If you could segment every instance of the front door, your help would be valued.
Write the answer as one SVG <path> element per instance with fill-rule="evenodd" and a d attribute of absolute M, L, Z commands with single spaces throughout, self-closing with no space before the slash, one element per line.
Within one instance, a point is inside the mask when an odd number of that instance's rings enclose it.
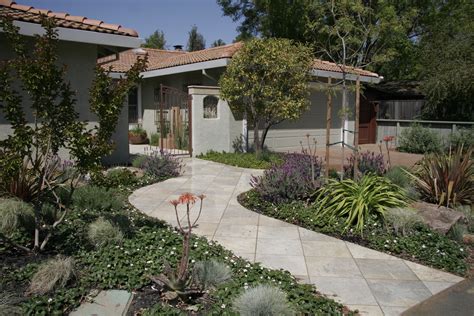
<path fill-rule="evenodd" d="M 178 89 L 160 84 L 159 95 L 159 100 L 157 106 L 155 117 L 155 123 L 157 127 L 157 131 L 160 136 L 160 150 L 166 153 L 176 155 L 192 155 L 191 113 L 191 97 L 186 93 Z"/>
<path fill-rule="evenodd" d="M 359 124 L 359 144 L 372 144 L 376 142 L 376 103 L 362 96 L 361 98 Z"/>

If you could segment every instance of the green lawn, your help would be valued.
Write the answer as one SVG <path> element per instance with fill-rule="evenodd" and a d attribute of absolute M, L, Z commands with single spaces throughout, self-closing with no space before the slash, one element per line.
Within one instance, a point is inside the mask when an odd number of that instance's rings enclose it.
<path fill-rule="evenodd" d="M 245 168 L 262 169 L 266 169 L 272 166 L 273 164 L 282 162 L 282 153 L 268 152 L 263 153 L 261 158 L 259 160 L 254 153 L 231 153 L 211 151 L 205 154 L 198 155 L 197 158 L 208 160 L 229 165 L 239 167 Z"/>

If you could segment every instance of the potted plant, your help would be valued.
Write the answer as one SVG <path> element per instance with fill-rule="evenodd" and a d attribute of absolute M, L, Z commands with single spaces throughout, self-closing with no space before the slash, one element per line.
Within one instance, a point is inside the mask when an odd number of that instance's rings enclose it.
<path fill-rule="evenodd" d="M 138 126 L 130 130 L 129 131 L 128 135 L 129 143 L 132 144 L 143 144 L 147 143 L 147 134 L 145 130 L 139 126 Z"/>

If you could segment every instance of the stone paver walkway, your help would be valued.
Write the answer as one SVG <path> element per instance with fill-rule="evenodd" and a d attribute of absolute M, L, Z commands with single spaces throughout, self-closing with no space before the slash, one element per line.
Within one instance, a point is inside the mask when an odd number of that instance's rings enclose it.
<path fill-rule="evenodd" d="M 203 211 L 195 233 L 216 241 L 236 254 L 252 261 L 260 262 L 267 267 L 287 270 L 304 282 L 314 283 L 319 291 L 363 313 L 371 315 L 395 315 L 462 280 L 460 277 L 397 258 L 389 255 L 321 234 L 250 211 L 240 205 L 236 198 L 239 194 L 250 189 L 249 181 L 252 175 L 259 175 L 263 171 L 233 167 L 193 158 L 185 160 L 185 175 L 139 189 L 130 196 L 130 202 L 146 214 L 165 220 L 171 224 L 176 225 L 174 210 L 168 201 L 177 198 L 181 193 L 188 192 L 206 195 Z"/>

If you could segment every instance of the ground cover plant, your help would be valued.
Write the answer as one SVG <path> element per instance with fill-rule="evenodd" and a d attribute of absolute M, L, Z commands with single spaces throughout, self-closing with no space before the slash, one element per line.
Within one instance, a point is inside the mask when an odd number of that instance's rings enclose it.
<path fill-rule="evenodd" d="M 347 229 L 346 219 L 329 216 L 316 217 L 318 205 L 312 202 L 298 200 L 286 203 L 272 203 L 263 199 L 256 190 L 251 190 L 240 195 L 238 199 L 241 204 L 247 208 L 265 215 L 286 221 L 314 231 L 326 234 L 399 257 L 460 275 L 465 275 L 468 269 L 467 258 L 467 251 L 463 245 L 449 238 L 430 229 L 421 223 L 407 224 L 405 230 L 399 227 L 395 228 L 374 213 L 364 219 L 363 232 L 358 231 L 355 227 Z M 399 224 L 400 219 L 394 221 Z"/>
<path fill-rule="evenodd" d="M 67 314 L 96 289 L 124 289 L 136 291 L 136 298 L 132 306 L 132 312 L 140 312 L 151 315 L 161 313 L 176 314 L 194 311 L 209 315 L 234 314 L 233 306 L 236 298 L 248 288 L 266 284 L 277 288 L 285 294 L 291 309 L 303 314 L 341 314 L 347 311 L 339 304 L 316 293 L 311 285 L 298 284 L 295 278 L 286 272 L 267 269 L 237 257 L 212 241 L 194 236 L 189 236 L 188 270 L 199 285 L 200 291 L 206 289 L 206 299 L 176 304 L 172 299 L 166 304 L 156 290 L 152 290 L 151 276 L 165 273 L 166 266 L 178 267 L 183 249 L 183 234 L 158 220 L 151 218 L 136 210 L 127 203 L 125 193 L 113 197 L 122 203 L 120 208 L 88 207 L 75 207 L 73 199 L 71 207 L 75 210 L 66 218 L 65 225 L 60 226 L 51 240 L 49 249 L 37 256 L 26 256 L 15 248 L 0 242 L 0 290 L 19 298 L 13 303 L 8 303 L 8 308 L 21 308 L 21 313 L 34 315 L 49 314 Z M 59 254 L 69 257 L 74 266 L 74 271 L 67 269 L 60 275 L 55 273 L 52 279 L 58 280 L 46 294 L 26 295 L 31 279 L 50 259 L 54 259 Z M 110 223 L 105 225 L 108 233 L 113 226 L 112 239 L 116 238 L 117 228 L 121 228 L 121 243 L 97 244 L 97 238 L 91 238 L 91 225 L 95 226 L 93 236 L 97 235 L 98 224 L 106 221 Z M 23 233 L 19 231 L 14 240 L 21 243 Z M 87 205 L 104 205 L 98 202 L 88 202 Z M 174 208 L 170 203 L 170 213 Z"/>
<path fill-rule="evenodd" d="M 269 152 L 265 151 L 258 157 L 253 153 L 238 153 L 240 152 L 233 153 L 210 151 L 205 154 L 198 155 L 197 158 L 203 159 L 238 167 L 246 168 L 259 169 L 265 169 L 270 168 L 273 164 L 277 164 L 281 163 L 283 159 L 283 155 L 279 153 Z"/>

